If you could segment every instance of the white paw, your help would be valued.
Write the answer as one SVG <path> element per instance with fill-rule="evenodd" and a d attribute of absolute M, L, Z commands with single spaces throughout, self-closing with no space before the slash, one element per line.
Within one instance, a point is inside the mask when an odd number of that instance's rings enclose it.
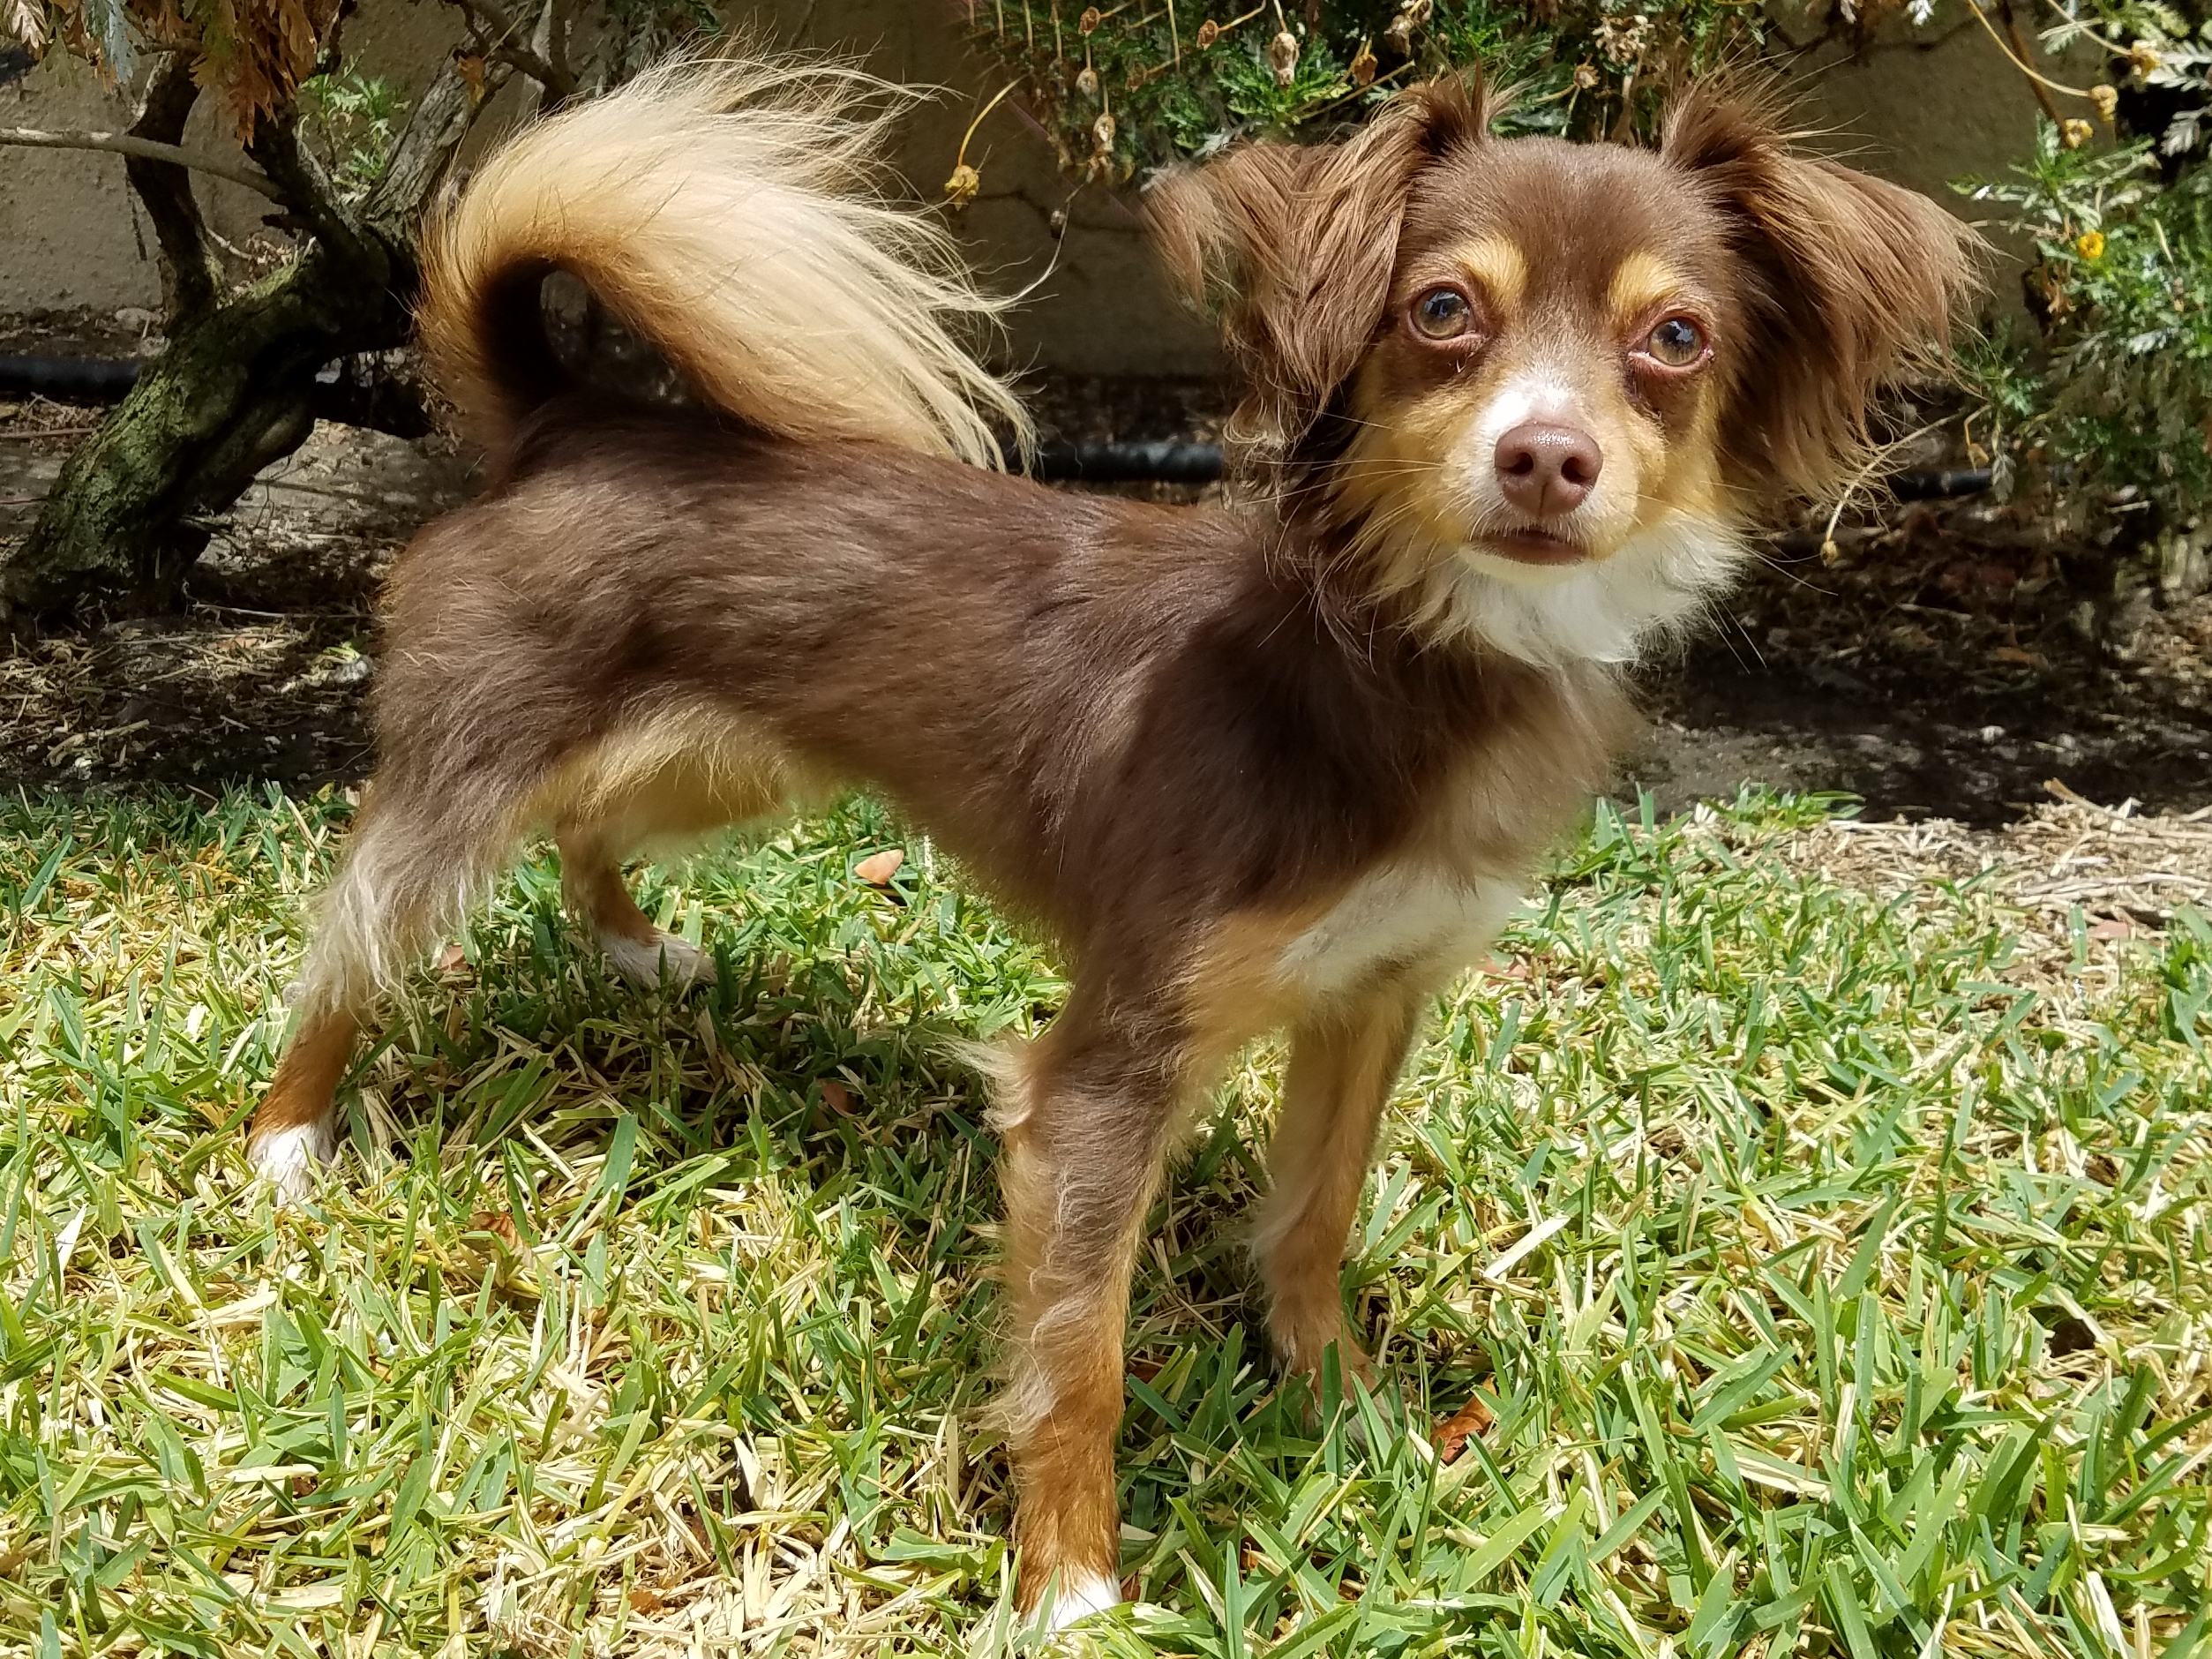
<path fill-rule="evenodd" d="M 254 1135 L 248 1148 L 249 1161 L 257 1174 L 270 1182 L 284 1202 L 297 1203 L 311 1192 L 319 1170 L 336 1154 L 335 1130 L 328 1122 L 281 1128 Z"/>
<path fill-rule="evenodd" d="M 1054 1595 L 1046 1626 L 1054 1632 L 1065 1630 L 1091 1615 L 1119 1605 L 1122 1599 L 1119 1586 L 1113 1580 L 1095 1573 L 1081 1573 L 1063 1576 L 1064 1582 Z"/>
<path fill-rule="evenodd" d="M 647 988 L 659 988 L 664 977 L 671 987 L 681 989 L 714 981 L 717 972 L 712 955 L 677 937 L 662 932 L 649 944 L 621 935 L 602 934 L 599 940 L 613 967 L 633 982 Z"/>

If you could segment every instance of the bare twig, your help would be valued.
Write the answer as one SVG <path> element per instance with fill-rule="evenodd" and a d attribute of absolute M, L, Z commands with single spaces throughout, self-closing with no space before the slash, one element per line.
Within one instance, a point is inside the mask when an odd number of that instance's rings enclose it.
<path fill-rule="evenodd" d="M 175 145 L 138 138 L 129 134 L 95 131 L 58 131 L 15 127 L 0 128 L 0 145 L 106 152 L 181 166 L 229 180 L 281 204 L 286 200 L 283 191 L 264 175 L 251 167 Z"/>
<path fill-rule="evenodd" d="M 2011 56 L 2026 74 L 2032 92 L 2047 118 L 2056 126 L 2063 128 L 2064 120 L 2041 77 L 2028 67 L 2031 51 L 2016 19 L 2009 0 L 2005 0 L 1999 10 L 2006 33 L 2011 43 Z"/>
<path fill-rule="evenodd" d="M 466 14 L 477 43 L 488 59 L 503 63 L 535 79 L 559 101 L 574 95 L 578 85 L 573 73 L 533 49 L 523 27 L 495 0 L 448 0 Z"/>
<path fill-rule="evenodd" d="M 2089 98 L 2088 90 L 2069 86 L 2042 75 L 2006 42 L 1977 0 L 1967 0 L 1968 8 L 1997 45 L 2038 91 L 2039 101 L 2053 121 L 2058 120 L 2057 110 L 2042 89 L 2058 92 L 2072 97 Z"/>

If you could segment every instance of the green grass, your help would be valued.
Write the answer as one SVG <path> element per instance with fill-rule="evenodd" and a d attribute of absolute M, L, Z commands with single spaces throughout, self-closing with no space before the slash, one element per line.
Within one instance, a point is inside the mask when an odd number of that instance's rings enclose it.
<path fill-rule="evenodd" d="M 1062 994 L 1053 960 L 962 894 L 918 840 L 890 898 L 850 878 L 851 860 L 898 837 L 871 804 L 651 878 L 648 908 L 719 953 L 723 984 L 686 1002 L 621 988 L 564 926 L 550 859 L 527 867 L 445 972 L 429 969 L 352 1089 L 346 1177 L 304 1212 L 279 1213 L 244 1175 L 236 1130 L 270 1071 L 303 911 L 349 809 L 266 797 L 0 806 L 0 1652 L 1010 1654 L 1043 1646 L 1012 1620 L 1004 1456 L 991 1426 L 993 1148 L 976 1086 L 942 1040 L 1028 1029 Z M 1751 798 L 1673 825 L 1601 815 L 1505 942 L 1508 973 L 1473 977 L 1445 1002 L 1399 1095 L 1344 1285 L 1386 1360 L 1381 1396 L 1278 1392 L 1263 1361 L 1231 1218 L 1256 1188 L 1278 1054 L 1251 1055 L 1160 1205 L 1136 1288 L 1121 1459 L 1128 1565 L 1142 1599 L 1088 1638 L 1112 1653 L 1429 1655 L 2190 1655 L 2207 1640 L 2212 1495 L 2212 928 L 2186 913 L 2112 980 L 2028 972 L 1988 890 L 1927 886 L 1893 905 L 1798 875 L 1781 848 L 1822 803 Z M 1479 1397 L 1496 1422 L 1447 1466 L 1430 1451 L 1431 1423 Z"/>

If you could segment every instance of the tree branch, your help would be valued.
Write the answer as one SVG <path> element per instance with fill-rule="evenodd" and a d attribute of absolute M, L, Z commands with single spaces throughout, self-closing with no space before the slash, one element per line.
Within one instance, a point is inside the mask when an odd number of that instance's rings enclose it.
<path fill-rule="evenodd" d="M 389 242 L 411 244 L 424 210 L 478 114 L 505 84 L 511 71 L 505 64 L 488 66 L 479 97 L 456 67 L 449 64 L 420 97 L 394 147 L 388 165 L 363 210 L 363 218 Z"/>
<path fill-rule="evenodd" d="M 543 0 L 531 35 L 530 47 L 557 75 L 569 82 L 567 93 L 558 92 L 553 86 L 542 83 L 538 103 L 538 114 L 549 114 L 575 94 L 576 82 L 567 60 L 569 20 L 562 15 L 561 0 Z"/>
<path fill-rule="evenodd" d="M 259 121 L 246 147 L 249 154 L 281 189 L 281 199 L 300 214 L 319 238 L 345 256 L 373 263 L 380 261 L 384 251 L 345 206 L 340 195 L 318 161 L 298 138 L 296 109 L 289 104 Z"/>
<path fill-rule="evenodd" d="M 503 63 L 536 80 L 558 101 L 574 97 L 579 87 L 575 77 L 564 66 L 533 49 L 523 29 L 496 0 L 447 0 L 463 11 L 469 22 L 472 34 L 488 59 Z"/>
<path fill-rule="evenodd" d="M 266 176 L 250 167 L 166 143 L 121 133 L 89 131 L 57 131 L 11 127 L 0 129 L 0 145 L 105 152 L 176 165 L 229 180 L 281 204 L 287 202 L 284 192 Z"/>
<path fill-rule="evenodd" d="M 224 289 L 224 271 L 214 252 L 186 167 L 131 155 L 124 161 L 129 181 L 153 223 L 161 250 L 166 330 L 172 335 L 183 322 L 214 307 Z M 150 79 L 139 114 L 130 131 L 130 137 L 163 144 L 177 141 L 199 95 L 189 55 L 176 51 L 162 57 Z"/>

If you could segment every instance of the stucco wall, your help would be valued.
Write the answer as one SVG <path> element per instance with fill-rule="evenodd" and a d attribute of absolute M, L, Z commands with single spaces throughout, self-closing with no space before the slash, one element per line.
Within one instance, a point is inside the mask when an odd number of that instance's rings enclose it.
<path fill-rule="evenodd" d="M 1210 340 L 1173 304 L 1151 265 L 1126 201 L 1097 187 L 1072 193 L 1043 142 L 1004 107 L 986 122 L 969 159 L 981 161 L 983 190 L 959 225 L 974 257 L 1003 288 L 1038 284 L 1014 327 L 1016 359 L 1084 374 L 1203 372 L 1212 361 Z M 1944 184 L 1963 172 L 1999 172 L 2028 148 L 2036 107 L 2025 84 L 1970 19 L 1917 40 L 1900 34 L 1854 60 L 1826 48 L 1798 59 L 1810 120 L 1861 164 L 1962 207 Z M 117 156 L 0 147 L 0 313 L 61 307 L 153 307 L 160 297 L 151 234 L 134 208 Z M 951 167 L 963 128 L 998 81 L 961 41 L 944 0 L 781 0 L 761 7 L 755 27 L 767 37 L 856 53 L 885 77 L 948 89 L 906 120 L 898 162 L 919 196 L 934 198 Z M 431 73 L 452 37 L 449 14 L 436 4 L 366 0 L 348 28 L 357 62 L 408 86 Z M 111 128 L 128 123 L 124 101 L 58 54 L 0 89 L 0 125 Z M 202 179 L 203 199 L 218 232 L 238 242 L 253 231 L 266 204 L 238 186 Z M 198 147 L 229 147 L 211 110 L 199 111 L 189 141 Z M 1056 244 L 1047 219 L 1064 206 L 1069 229 Z"/>

